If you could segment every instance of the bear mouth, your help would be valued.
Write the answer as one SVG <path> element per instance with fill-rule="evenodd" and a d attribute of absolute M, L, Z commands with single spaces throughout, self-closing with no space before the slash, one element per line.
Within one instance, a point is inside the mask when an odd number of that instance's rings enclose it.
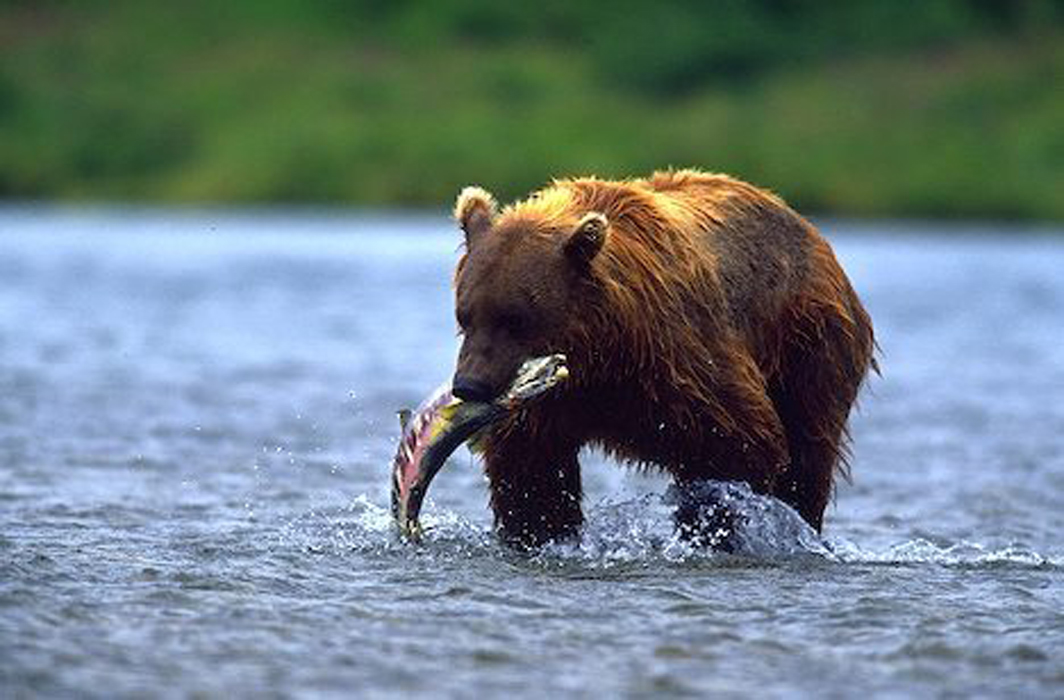
<path fill-rule="evenodd" d="M 529 360 L 522 364 L 513 380 L 502 396 L 490 402 L 464 401 L 454 396 L 448 384 L 441 386 L 414 412 L 399 412 L 403 433 L 393 461 L 391 499 L 393 516 L 403 537 L 415 541 L 422 535 L 419 514 L 430 483 L 452 453 L 463 443 L 471 442 L 475 450 L 477 439 L 493 424 L 554 388 L 569 377 L 565 355 L 555 354 Z"/>

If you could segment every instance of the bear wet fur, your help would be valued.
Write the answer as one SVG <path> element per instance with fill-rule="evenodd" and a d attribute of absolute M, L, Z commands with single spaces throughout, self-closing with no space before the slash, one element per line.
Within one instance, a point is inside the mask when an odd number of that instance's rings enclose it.
<path fill-rule="evenodd" d="M 684 170 L 628 181 L 564 179 L 500 211 L 493 197 L 480 188 L 466 188 L 458 198 L 454 214 L 465 235 L 465 252 L 455 270 L 457 320 L 463 337 L 454 382 L 456 395 L 486 401 L 507 386 L 523 359 L 558 352 L 567 354 L 571 376 L 563 386 L 494 427 L 482 443 L 497 533 L 507 542 L 529 547 L 575 534 L 582 523 L 579 449 L 590 444 L 623 461 L 668 472 L 680 487 L 706 479 L 746 481 L 756 493 L 771 494 L 789 504 L 819 531 L 836 472 L 846 470 L 847 418 L 863 381 L 875 361 L 872 323 L 828 244 L 815 228 L 773 194 L 728 176 Z"/>

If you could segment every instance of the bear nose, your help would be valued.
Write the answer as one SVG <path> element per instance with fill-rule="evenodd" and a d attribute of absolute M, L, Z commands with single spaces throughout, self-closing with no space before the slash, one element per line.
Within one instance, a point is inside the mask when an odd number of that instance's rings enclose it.
<path fill-rule="evenodd" d="M 486 403 L 493 398 L 493 393 L 489 386 L 485 383 L 462 376 L 456 375 L 453 380 L 452 385 L 452 394 L 463 401 Z"/>

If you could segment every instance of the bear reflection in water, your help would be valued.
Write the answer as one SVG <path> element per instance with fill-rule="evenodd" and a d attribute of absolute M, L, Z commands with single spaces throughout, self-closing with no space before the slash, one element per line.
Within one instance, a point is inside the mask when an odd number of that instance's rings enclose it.
<path fill-rule="evenodd" d="M 706 480 L 746 482 L 754 493 L 775 496 L 792 507 L 818 532 L 837 472 L 845 471 L 848 415 L 869 369 L 875 367 L 872 322 L 820 232 L 773 194 L 727 176 L 684 170 L 628 181 L 564 179 L 501 210 L 490 193 L 473 186 L 459 195 L 454 212 L 466 240 L 455 274 L 457 321 L 463 338 L 453 382 L 454 394 L 469 401 L 489 401 L 507 386 L 523 359 L 554 353 L 567 355 L 572 378 L 556 392 L 493 426 L 482 442 L 497 532 L 507 542 L 529 547 L 577 533 L 583 521 L 578 451 L 593 444 L 621 461 L 670 473 L 682 494 L 676 514 L 682 531 L 695 536 L 722 525 L 693 505 L 714 495 L 691 486 Z"/>

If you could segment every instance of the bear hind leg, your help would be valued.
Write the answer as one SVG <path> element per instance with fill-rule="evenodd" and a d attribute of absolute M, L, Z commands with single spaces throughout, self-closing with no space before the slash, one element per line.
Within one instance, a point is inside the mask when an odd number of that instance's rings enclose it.
<path fill-rule="evenodd" d="M 836 469 L 847 475 L 848 434 L 847 421 L 861 385 L 873 361 L 874 344 L 870 320 L 854 296 L 846 307 L 827 306 L 819 316 L 805 316 L 802 332 L 794 334 L 786 347 L 780 369 L 770 382 L 770 395 L 786 431 L 791 460 L 786 470 L 777 481 L 773 495 L 795 508 L 803 518 L 819 532 L 822 526 L 824 511 L 831 497 Z"/>

